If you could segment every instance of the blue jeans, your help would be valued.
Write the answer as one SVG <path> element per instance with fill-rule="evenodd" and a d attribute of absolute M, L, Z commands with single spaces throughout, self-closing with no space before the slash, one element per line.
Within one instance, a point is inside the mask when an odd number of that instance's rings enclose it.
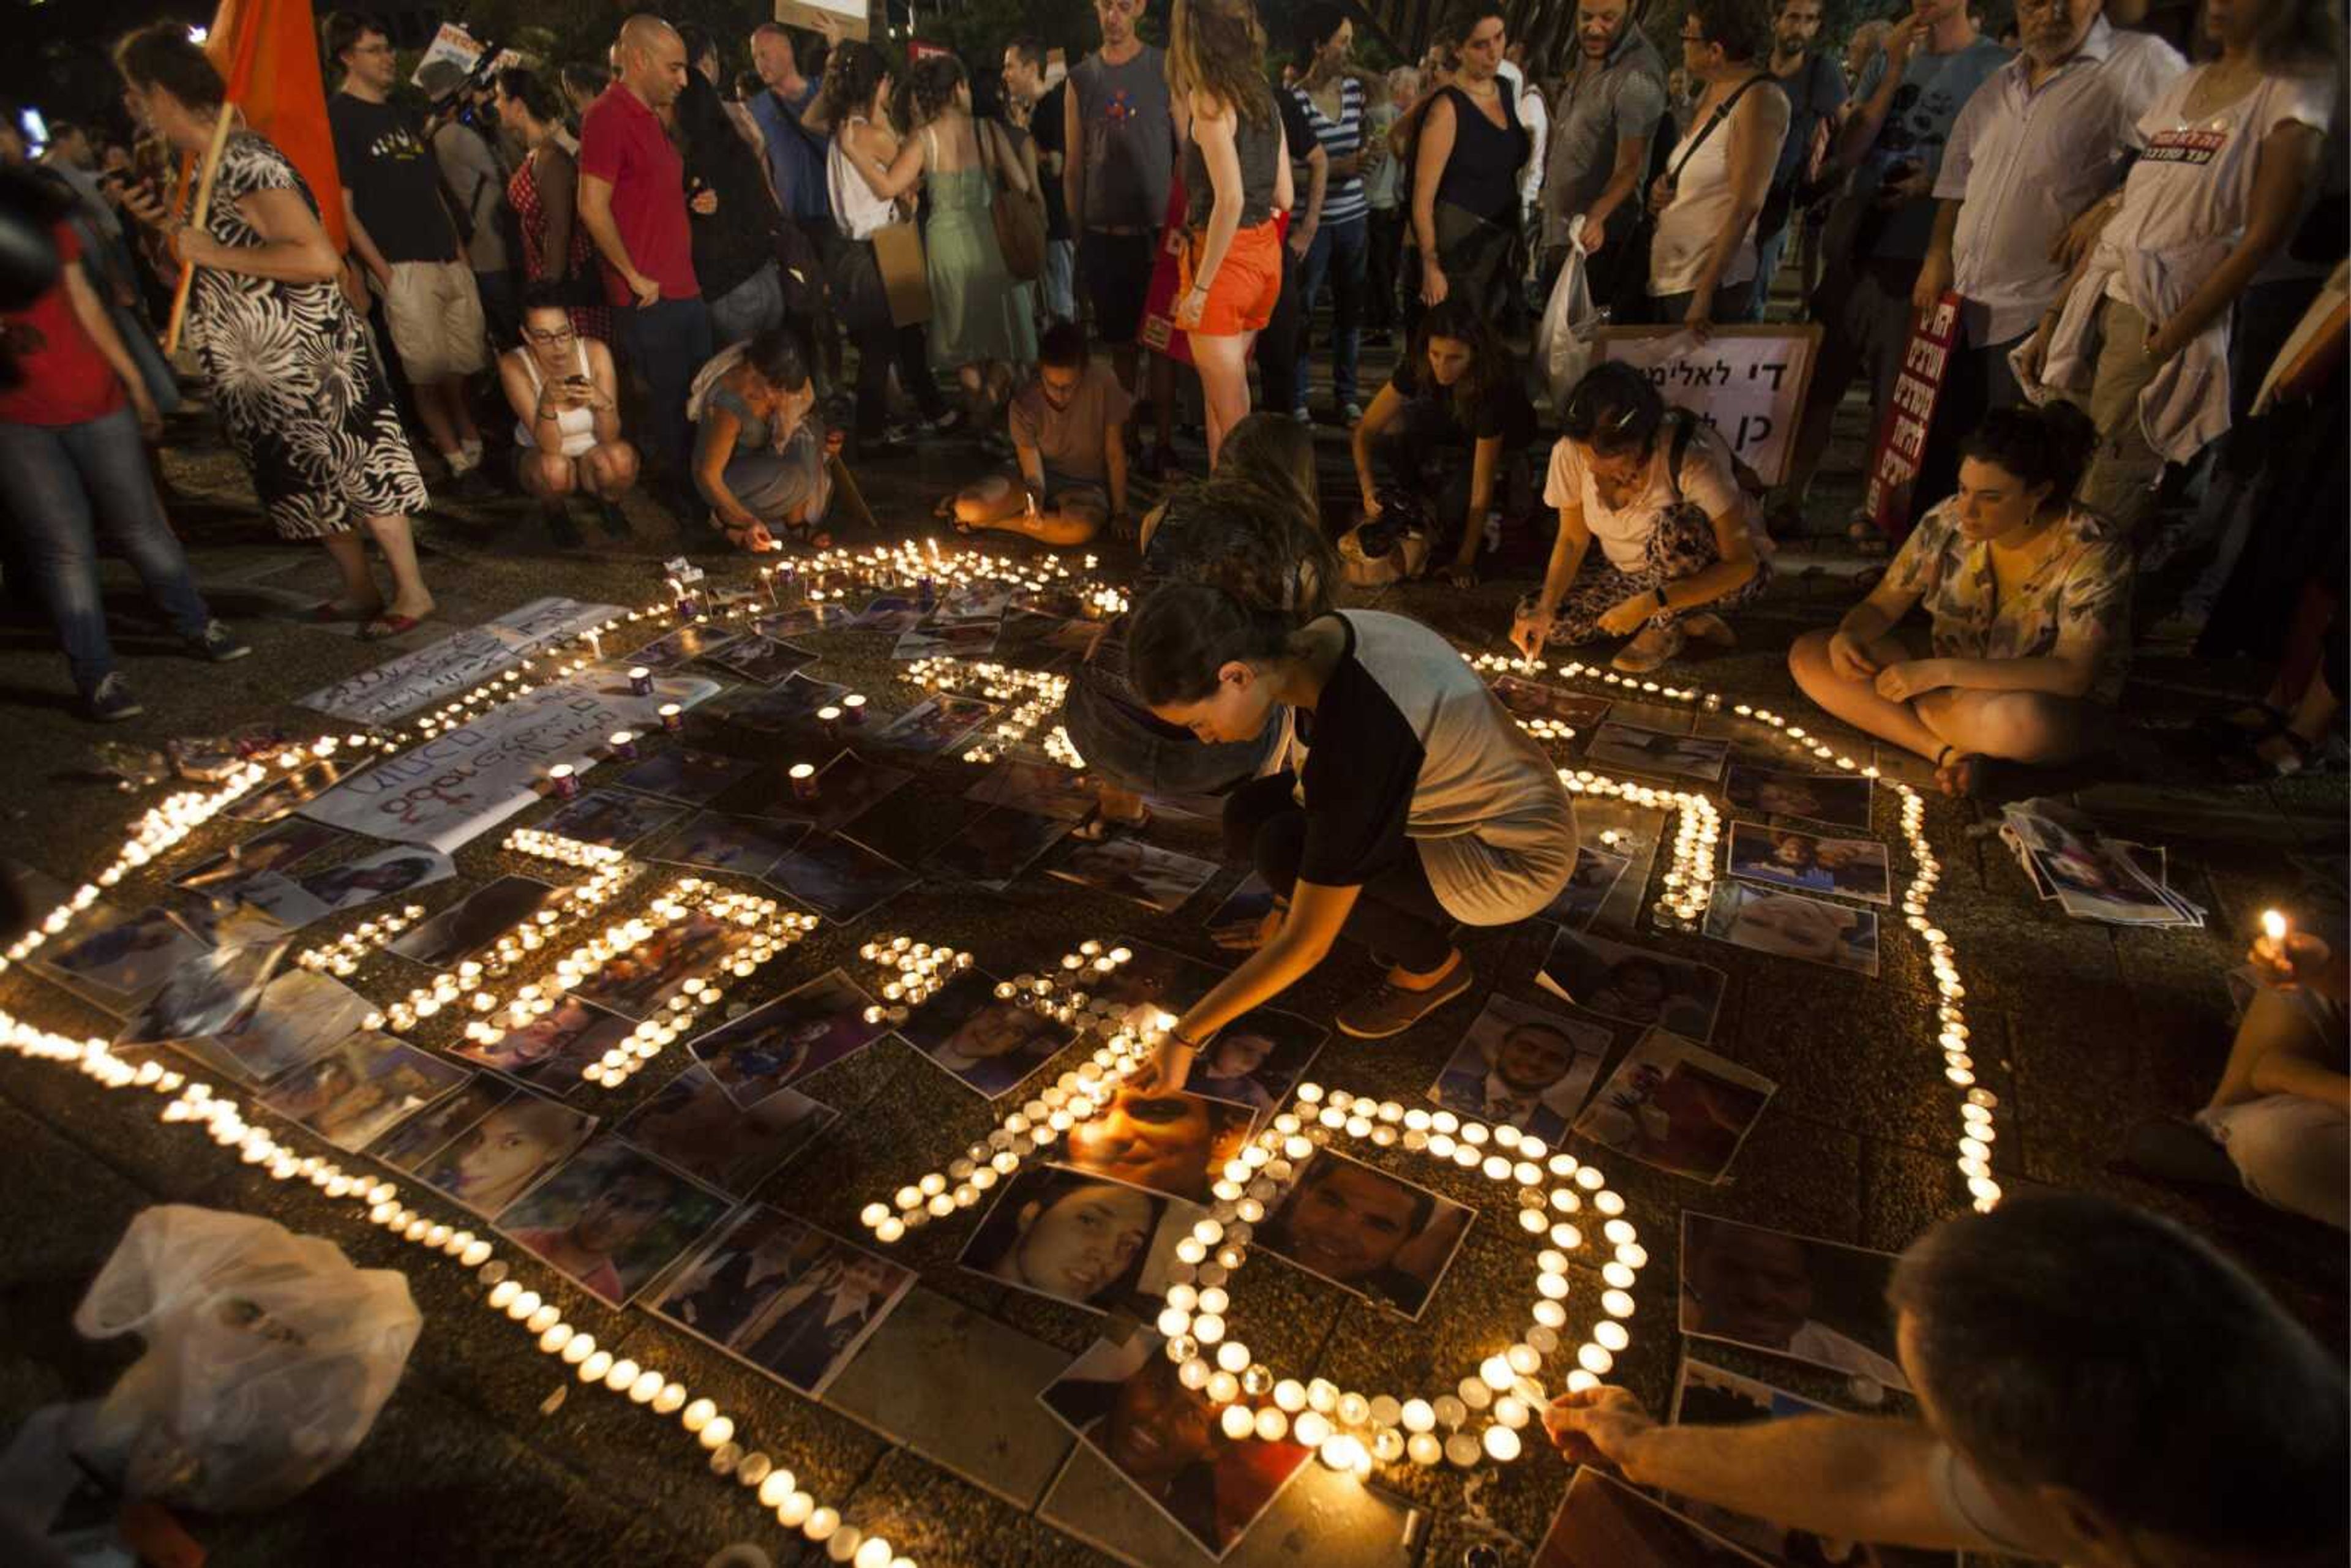
<path fill-rule="evenodd" d="M 0 423 L 0 486 L 35 579 L 65 648 L 75 684 L 87 696 L 113 668 L 99 577 L 93 513 L 140 576 L 151 600 L 183 638 L 201 635 L 211 618 L 153 486 L 136 417 L 127 408 L 79 424 L 48 427 Z"/>
<path fill-rule="evenodd" d="M 1751 322 L 1761 322 L 1770 295 L 1795 223 L 1792 216 L 1776 233 L 1758 242 L 1758 264 L 1750 298 L 1741 319 Z"/>
<path fill-rule="evenodd" d="M 722 347 L 743 341 L 783 322 L 784 306 L 780 272 L 775 262 L 768 262 L 725 295 L 709 302 L 714 343 Z"/>
<path fill-rule="evenodd" d="M 1360 216 L 1342 223 L 1319 226 L 1297 271 L 1301 333 L 1316 296 L 1327 275 L 1333 297 L 1332 385 L 1334 402 L 1342 406 L 1356 401 L 1361 316 L 1368 253 L 1367 218 Z M 1296 366 L 1294 407 L 1306 405 L 1311 355 L 1301 354 Z"/>
<path fill-rule="evenodd" d="M 1073 240 L 1050 240 L 1046 248 L 1044 271 L 1040 280 L 1046 315 L 1054 321 L 1076 320 L 1077 311 L 1075 294 L 1075 246 Z"/>
<path fill-rule="evenodd" d="M 691 435 L 685 407 L 693 377 L 714 354 L 712 319 L 705 301 L 699 298 L 658 300 L 651 306 L 616 307 L 617 333 L 626 355 L 649 388 L 650 412 L 643 445 L 658 458 L 666 470 L 665 481 L 684 491 L 692 491 L 689 460 Z"/>

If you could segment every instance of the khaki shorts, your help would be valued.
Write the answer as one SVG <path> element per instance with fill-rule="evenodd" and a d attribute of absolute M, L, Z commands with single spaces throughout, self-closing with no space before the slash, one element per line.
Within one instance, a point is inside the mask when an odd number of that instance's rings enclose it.
<path fill-rule="evenodd" d="M 463 261 L 454 260 L 443 263 L 410 262 L 392 264 L 391 285 L 384 297 L 384 311 L 393 344 L 411 383 L 429 383 L 475 373 L 486 368 L 486 329 L 474 276 Z"/>

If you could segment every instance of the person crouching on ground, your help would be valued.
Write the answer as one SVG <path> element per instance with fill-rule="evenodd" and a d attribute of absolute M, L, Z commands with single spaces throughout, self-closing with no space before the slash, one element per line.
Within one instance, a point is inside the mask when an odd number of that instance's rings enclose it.
<path fill-rule="evenodd" d="M 1963 1215 L 1930 1231 L 1897 1261 L 1889 1291 L 1903 1368 L 1919 1400 L 1916 1417 L 1810 1415 L 1735 1427 L 1656 1426 L 1626 1390 L 1604 1386 L 1561 1396 L 1544 1412 L 1545 1427 L 1572 1462 L 1608 1461 L 1633 1483 L 1832 1539 L 2064 1563 L 2081 1568 L 2209 1568 L 2256 1563 L 2277 1568 L 2341 1564 L 2346 1548 L 2346 1385 L 2342 1365 L 2237 1266 L 2172 1222 L 2101 1197 L 2075 1194 L 2012 1198 L 1991 1213 Z"/>
<path fill-rule="evenodd" d="M 789 329 L 777 328 L 717 353 L 695 378 L 686 413 L 695 426 L 694 476 L 696 488 L 712 508 L 711 524 L 737 549 L 756 553 L 778 549 L 778 532 L 788 532 L 820 549 L 831 541 L 820 527 L 832 496 L 827 461 L 839 453 L 842 436 L 810 422 L 818 399 L 801 350 Z"/>
<path fill-rule="evenodd" d="M 1632 637 L 1612 661 L 1619 671 L 1646 674 L 1679 653 L 1690 635 L 1728 646 L 1736 639 L 1721 615 L 1757 599 L 1769 582 L 1771 548 L 1753 500 L 1741 489 L 1730 449 L 1718 434 L 1685 410 L 1669 408 L 1645 373 L 1628 365 L 1604 361 L 1583 377 L 1565 402 L 1560 440 L 1552 451 L 1543 499 L 1558 509 L 1559 529 L 1541 588 L 1519 606 L 1510 641 L 1530 660 L 1547 644 L 1578 645 L 1605 635 Z M 1588 559 L 1596 538 L 1601 555 Z"/>
<path fill-rule="evenodd" d="M 1041 340 L 1037 375 L 1008 402 L 1008 426 L 1019 470 L 1017 481 L 995 475 L 956 493 L 946 506 L 958 532 L 984 529 L 1017 533 L 1057 547 L 1084 544 L 1093 539 L 1105 521 L 1127 517 L 1127 459 L 1123 429 L 1133 402 L 1108 364 L 1092 361 L 1081 326 L 1065 320 L 1048 328 Z"/>
<path fill-rule="evenodd" d="M 1387 612 L 1347 610 L 1305 622 L 1254 612 L 1212 586 L 1172 585 L 1157 589 L 1135 613 L 1127 649 L 1134 686 L 1155 717 L 1215 743 L 1259 735 L 1279 708 L 1292 715 L 1291 767 L 1245 784 L 1228 797 L 1223 818 L 1228 855 L 1249 859 L 1277 897 L 1290 901 L 1261 946 L 1182 1017 L 1164 1040 L 1153 1074 L 1162 1089 L 1182 1085 L 1199 1046 L 1228 1023 L 1280 995 L 1317 967 L 1343 933 L 1366 943 L 1386 967 L 1385 978 L 1338 1010 L 1335 1027 L 1355 1039 L 1397 1034 L 1469 988 L 1474 979 L 1452 926 L 1510 925 L 1541 911 L 1566 884 L 1578 852 L 1573 808 L 1551 759 L 1503 709 L 1450 643 L 1419 622 Z"/>
<path fill-rule="evenodd" d="M 1876 587 L 1830 632 L 1808 632 L 1790 648 L 1789 669 L 1806 696 L 1840 719 L 1931 760 L 1944 792 L 1962 796 L 1983 792 L 1989 758 L 2033 763 L 2068 761 L 2091 750 L 2106 737 L 2126 674 L 2132 566 L 2128 550 L 2104 519 L 2070 500 L 2097 438 L 2088 418 L 2067 403 L 1991 412 L 1962 445 L 1959 493 L 1930 510 L 1906 541 Z M 1896 631 L 1907 611 L 1922 602 L 1932 619 L 1929 658 Z"/>
<path fill-rule="evenodd" d="M 640 470 L 639 455 L 622 435 L 616 369 L 608 345 L 576 330 L 559 283 L 545 280 L 528 285 L 522 298 L 521 345 L 502 354 L 498 365 L 502 387 L 517 420 L 516 474 L 526 493 L 538 500 L 555 542 L 569 549 L 580 541 L 567 511 L 567 497 L 580 494 L 593 498 L 606 531 L 616 538 L 629 537 L 629 525 L 617 502 L 635 485 Z"/>

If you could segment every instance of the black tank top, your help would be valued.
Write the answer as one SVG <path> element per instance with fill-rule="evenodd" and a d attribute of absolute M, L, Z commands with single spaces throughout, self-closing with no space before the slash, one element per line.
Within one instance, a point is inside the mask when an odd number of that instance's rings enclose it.
<path fill-rule="evenodd" d="M 1236 147 L 1242 180 L 1243 204 L 1239 225 L 1240 229 L 1254 228 L 1270 218 L 1280 145 L 1280 120 L 1275 116 L 1261 129 L 1237 113 Z M 1196 139 L 1186 140 L 1184 164 L 1187 229 L 1205 230 L 1214 204 L 1214 190 L 1198 143 Z"/>
<path fill-rule="evenodd" d="M 1495 127 L 1474 100 L 1456 87 L 1442 89 L 1442 96 L 1452 103 L 1456 122 L 1455 143 L 1441 174 L 1437 197 L 1489 222 L 1510 223 L 1520 204 L 1519 174 L 1530 151 L 1530 135 L 1518 120 L 1513 95 L 1507 91 L 1497 78 L 1497 91 L 1505 112 L 1506 127 Z"/>

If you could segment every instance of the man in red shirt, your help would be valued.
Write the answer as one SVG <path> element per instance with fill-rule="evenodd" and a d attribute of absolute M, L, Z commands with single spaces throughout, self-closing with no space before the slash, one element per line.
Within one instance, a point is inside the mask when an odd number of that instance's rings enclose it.
<path fill-rule="evenodd" d="M 683 91 L 688 68 L 684 42 L 674 28 L 656 16 L 639 13 L 622 24 L 616 49 L 621 77 L 588 108 L 581 121 L 579 204 L 581 221 L 603 260 L 607 296 L 616 308 L 617 335 L 623 351 L 649 384 L 653 410 L 645 444 L 664 465 L 665 493 L 683 517 L 695 510 L 688 468 L 689 436 L 685 408 L 691 379 L 714 351 L 711 320 L 694 273 L 683 164 L 659 118 Z"/>
<path fill-rule="evenodd" d="M 101 521 L 119 551 L 138 572 L 150 598 L 197 655 L 218 663 L 244 657 L 251 650 L 212 615 L 193 580 L 184 553 L 169 528 L 141 439 L 160 431 L 161 418 L 143 380 L 81 265 L 78 241 L 62 214 L 70 193 L 59 189 L 60 216 L 51 232 L 60 264 L 58 280 L 24 309 L 0 314 L 0 511 L 13 519 L 21 549 L 59 636 L 88 716 L 104 721 L 130 718 L 143 710 L 113 664 L 99 584 L 95 522 Z M 22 141 L 0 116 L 0 165 L 22 162 Z"/>

